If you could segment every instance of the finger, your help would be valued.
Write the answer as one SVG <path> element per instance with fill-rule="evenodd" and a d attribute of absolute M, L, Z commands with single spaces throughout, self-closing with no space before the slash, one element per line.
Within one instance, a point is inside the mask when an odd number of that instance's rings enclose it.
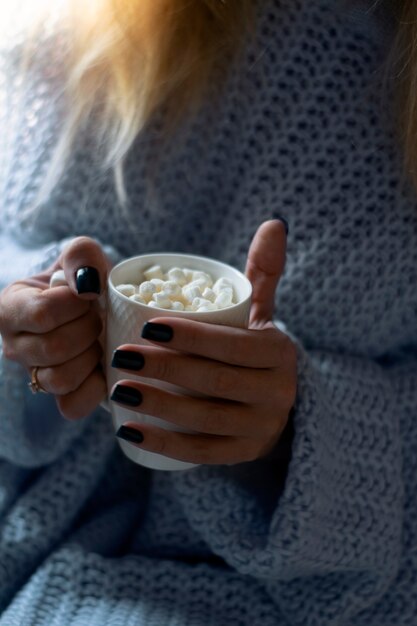
<path fill-rule="evenodd" d="M 262 398 L 270 398 L 276 375 L 272 369 L 258 369 L 233 366 L 208 359 L 185 354 L 172 350 L 166 350 L 149 346 L 139 346 L 132 344 L 126 344 L 117 349 L 113 356 L 112 365 L 122 371 L 133 373 L 145 378 L 161 380 L 198 393 L 213 397 L 237 401 L 249 404 L 262 404 Z"/>
<path fill-rule="evenodd" d="M 99 343 L 97 341 L 83 353 L 61 365 L 53 367 L 39 368 L 37 374 L 38 382 L 44 390 L 55 395 L 66 395 L 78 389 L 94 370 L 99 363 L 102 356 L 102 349 Z"/>
<path fill-rule="evenodd" d="M 268 368 L 278 366 L 282 361 L 281 348 L 286 336 L 275 327 L 267 328 L 260 330 L 235 328 L 180 318 L 172 318 L 155 317 L 143 326 L 142 337 L 150 341 L 154 341 L 172 349 L 216 360 L 233 365 L 256 368 Z"/>
<path fill-rule="evenodd" d="M 240 403 L 204 397 L 195 397 L 176 393 L 147 384 L 129 380 L 120 380 L 111 391 L 111 400 L 132 410 L 159 418 L 191 431 L 216 435 L 233 435 L 254 436 L 263 430 L 263 424 L 259 424 L 254 418 L 252 408 Z"/>
<path fill-rule="evenodd" d="M 87 237 L 78 237 L 71 242 L 62 252 L 57 265 L 64 270 L 66 279 L 72 292 L 85 299 L 97 299 L 105 285 L 109 268 L 109 261 L 98 243 L 92 239 Z"/>
<path fill-rule="evenodd" d="M 97 312 L 89 311 L 86 315 L 45 334 L 39 335 L 23 333 L 14 338 L 11 348 L 13 354 L 9 353 L 9 357 L 29 367 L 35 366 L 44 367 L 57 366 L 76 357 L 84 352 L 97 340 L 102 328 L 102 322 Z"/>
<path fill-rule="evenodd" d="M 27 286 L 23 283 L 16 283 L 3 293 L 0 311 L 0 328 L 3 334 L 12 334 L 20 332 L 39 333 L 46 333 L 71 321 L 75 320 L 84 315 L 89 311 L 91 304 L 73 295 L 68 287 L 58 287 L 54 289 L 41 289 Z"/>
<path fill-rule="evenodd" d="M 225 464 L 230 465 L 238 463 L 252 461 L 259 457 L 258 442 L 245 438 L 215 436 L 183 433 L 161 429 L 153 426 L 131 422 L 127 422 L 124 426 L 139 432 L 143 435 L 143 443 L 130 443 L 142 449 L 175 459 L 196 464 L 207 464 L 216 465 Z M 119 429 L 118 436 L 124 432 Z"/>
<path fill-rule="evenodd" d="M 284 269 L 286 252 L 286 229 L 284 223 L 280 220 L 270 220 L 260 225 L 253 239 L 249 249 L 245 273 L 252 285 L 252 300 L 250 318 L 250 327 L 258 327 L 273 317 L 275 305 L 275 294 L 278 283 Z"/>
<path fill-rule="evenodd" d="M 88 415 L 97 408 L 100 403 L 106 396 L 106 382 L 101 368 L 96 368 L 77 390 L 63 396 L 56 396 L 57 405 L 62 415 L 66 418 L 71 420 L 80 419 Z"/>

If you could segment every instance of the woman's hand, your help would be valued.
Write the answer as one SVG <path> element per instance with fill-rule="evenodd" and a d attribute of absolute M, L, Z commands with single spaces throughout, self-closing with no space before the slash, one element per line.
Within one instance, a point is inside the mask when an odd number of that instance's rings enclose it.
<path fill-rule="evenodd" d="M 277 443 L 286 425 L 296 395 L 296 349 L 291 340 L 272 324 L 275 291 L 285 263 L 286 236 L 283 223 L 276 219 L 260 225 L 249 250 L 246 273 L 253 286 L 253 295 L 249 329 L 239 329 L 176 318 L 153 318 L 151 323 L 145 324 L 143 336 L 159 346 L 122 345 L 115 353 L 113 365 L 141 376 L 170 383 L 204 396 L 182 395 L 140 381 L 122 380 L 113 388 L 112 399 L 139 412 L 159 417 L 194 433 L 190 434 L 165 430 L 148 424 L 125 423 L 117 435 L 139 445 L 144 449 L 187 462 L 210 464 L 233 464 L 255 460 L 269 454 Z"/>
<path fill-rule="evenodd" d="M 105 285 L 108 268 L 108 261 L 97 243 L 85 236 L 73 240 L 65 249 L 53 267 L 41 274 L 13 283 L 0 293 L 0 332 L 2 336 L 4 355 L 27 368 L 29 375 L 34 367 L 38 367 L 37 377 L 42 389 L 56 396 L 58 407 L 63 416 L 72 419 L 83 417 L 92 411 L 105 396 L 106 390 L 104 377 L 99 367 L 102 351 L 99 341 L 102 323 L 94 302 L 99 298 L 100 285 Z M 60 268 L 64 270 L 68 286 L 48 287 L 53 272 Z"/>

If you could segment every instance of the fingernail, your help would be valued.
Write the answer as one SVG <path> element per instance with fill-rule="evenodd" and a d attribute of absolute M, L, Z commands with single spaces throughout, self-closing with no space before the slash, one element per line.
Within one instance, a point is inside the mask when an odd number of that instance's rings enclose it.
<path fill-rule="evenodd" d="M 126 441 L 139 444 L 143 442 L 144 438 L 143 434 L 140 430 L 123 425 L 117 430 L 116 435 L 117 437 Z"/>
<path fill-rule="evenodd" d="M 163 324 L 148 322 L 143 326 L 141 334 L 142 338 L 161 342 L 168 342 L 172 339 L 173 335 L 173 330 L 170 326 Z"/>
<path fill-rule="evenodd" d="M 100 294 L 100 279 L 99 274 L 96 268 L 92 267 L 84 267 L 79 269 L 76 273 L 76 282 L 77 290 L 78 294 L 91 293 L 95 293 Z"/>
<path fill-rule="evenodd" d="M 113 391 L 110 399 L 119 403 L 135 407 L 140 405 L 142 401 L 142 395 L 139 390 L 129 386 L 125 385 L 117 385 Z"/>
<path fill-rule="evenodd" d="M 114 351 L 112 359 L 111 366 L 115 368 L 118 368 L 137 371 L 143 368 L 144 364 L 144 359 L 143 355 L 139 353 L 134 351 L 122 350 L 119 349 Z"/>
<path fill-rule="evenodd" d="M 283 217 L 277 213 L 274 213 L 272 217 L 275 219 L 279 220 L 283 223 L 285 228 L 286 234 L 288 237 L 289 230 L 289 226 L 287 220 Z"/>

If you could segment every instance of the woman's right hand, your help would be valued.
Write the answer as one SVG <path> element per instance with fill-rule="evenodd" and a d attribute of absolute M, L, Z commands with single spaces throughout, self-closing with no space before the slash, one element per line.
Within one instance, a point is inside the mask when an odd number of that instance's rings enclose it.
<path fill-rule="evenodd" d="M 29 375 L 34 367 L 38 367 L 37 377 L 42 389 L 56 396 L 58 407 L 63 416 L 69 419 L 81 418 L 93 411 L 106 395 L 106 383 L 100 364 L 102 353 L 99 337 L 102 329 L 102 322 L 96 303 L 101 288 L 105 285 L 110 264 L 97 242 L 86 237 L 80 237 L 73 240 L 63 251 L 56 263 L 43 273 L 11 284 L 0 293 L 0 330 L 3 340 L 3 350 L 5 357 L 18 362 L 28 370 Z M 58 269 L 63 269 L 69 286 L 49 287 L 51 275 Z M 78 270 L 88 268 L 87 272 Z"/>

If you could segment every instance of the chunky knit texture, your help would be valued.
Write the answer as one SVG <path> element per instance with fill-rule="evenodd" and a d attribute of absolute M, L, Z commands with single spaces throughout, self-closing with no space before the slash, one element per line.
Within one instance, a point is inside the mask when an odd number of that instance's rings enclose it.
<path fill-rule="evenodd" d="M 290 229 L 286 270 L 278 291 L 277 318 L 298 342 L 298 390 L 291 461 L 286 476 L 274 462 L 260 461 L 233 467 L 200 466 L 189 471 L 169 473 L 146 470 L 129 462 L 118 448 L 108 414 L 100 410 L 78 424 L 61 419 L 51 396 L 32 396 L 27 390 L 27 375 L 17 364 L 1 360 L 0 392 L 0 626 L 254 626 L 415 626 L 417 617 L 417 209 L 414 190 L 401 184 L 400 150 L 395 141 L 389 93 L 382 93 L 383 61 L 391 42 L 390 15 L 370 2 L 265 0 L 260 3 L 259 34 L 216 105 L 210 104 L 158 154 L 158 121 L 138 139 L 128 158 L 126 180 L 130 199 L 129 218 L 118 209 L 111 176 L 97 168 L 93 129 L 81 133 L 62 181 L 35 218 L 26 216 L 48 162 L 65 107 L 65 95 L 60 88 L 60 63 L 51 66 L 51 57 L 59 55 L 54 40 L 42 43 L 29 80 L 18 93 L 15 68 L 19 45 L 2 57 L 0 126 L 11 131 L 12 142 L 2 148 L 3 165 L 0 171 L 2 222 L 0 270 L 2 285 L 47 266 L 70 237 L 84 233 L 100 240 L 114 259 L 137 253 L 176 250 L 209 255 L 243 268 L 250 239 L 260 222 L 278 213 L 287 217 Z M 153 170 L 153 184 L 145 184 L 148 169 Z"/>

